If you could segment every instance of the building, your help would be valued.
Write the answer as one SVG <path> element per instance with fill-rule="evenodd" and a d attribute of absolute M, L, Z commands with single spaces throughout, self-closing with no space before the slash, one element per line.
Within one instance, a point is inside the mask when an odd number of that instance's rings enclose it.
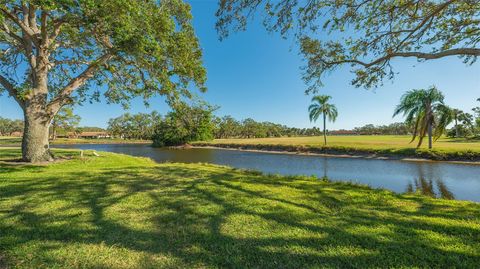
<path fill-rule="evenodd" d="M 108 133 L 99 131 L 101 132 L 79 132 L 81 133 L 71 132 L 67 133 L 67 137 L 70 138 L 75 138 L 92 139 L 111 138 L 113 137 Z"/>

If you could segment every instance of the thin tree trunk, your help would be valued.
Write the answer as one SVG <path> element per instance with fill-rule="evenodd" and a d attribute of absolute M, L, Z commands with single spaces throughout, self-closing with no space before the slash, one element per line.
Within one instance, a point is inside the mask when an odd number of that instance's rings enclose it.
<path fill-rule="evenodd" d="M 26 108 L 24 113 L 24 117 L 25 123 L 23 136 L 22 141 L 22 157 L 23 161 L 30 162 L 38 162 L 51 161 L 53 157 L 50 151 L 48 137 L 49 139 L 49 120 L 43 117 L 39 116 L 37 111 Z"/>
<path fill-rule="evenodd" d="M 430 121 L 428 124 L 428 148 L 431 149 L 432 149 L 432 125 Z"/>
<path fill-rule="evenodd" d="M 57 136 L 57 132 L 56 123 L 55 121 L 53 122 L 52 123 L 52 140 L 55 140 Z"/>
<path fill-rule="evenodd" d="M 455 135 L 456 137 L 460 137 L 459 127 L 458 124 L 457 120 L 457 116 L 455 116 L 455 129 L 456 133 Z"/>
<path fill-rule="evenodd" d="M 324 112 L 323 117 L 323 131 L 324 139 L 324 143 L 325 147 L 327 145 L 326 132 L 326 115 Z"/>

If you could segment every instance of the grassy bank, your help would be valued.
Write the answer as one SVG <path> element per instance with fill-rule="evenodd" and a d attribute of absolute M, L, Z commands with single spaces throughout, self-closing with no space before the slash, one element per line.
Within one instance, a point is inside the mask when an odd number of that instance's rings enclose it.
<path fill-rule="evenodd" d="M 480 204 L 476 203 L 435 199 L 413 195 L 397 195 L 390 192 L 342 183 L 329 183 L 306 177 L 292 177 L 270 176 L 215 165 L 197 164 L 157 164 L 147 159 L 107 153 L 95 158 L 86 152 L 84 160 L 77 157 L 48 165 L 28 165 L 0 162 L 0 265 L 16 268 L 179 268 L 217 267 L 297 268 L 318 267 L 342 268 L 391 267 L 445 267 L 476 268 L 480 262 Z M 20 152 L 15 149 L 0 149 L 0 159 L 18 158 Z M 64 157 L 71 155 L 78 156 L 78 152 L 61 151 Z"/>
<path fill-rule="evenodd" d="M 417 150 L 414 143 L 410 143 L 411 136 L 332 136 L 328 138 L 328 145 L 323 147 L 323 137 L 292 137 L 270 138 L 248 139 L 218 139 L 208 142 L 196 142 L 192 145 L 203 146 L 214 146 L 228 148 L 235 148 L 277 151 L 302 152 L 333 154 L 372 155 L 392 157 L 406 157 L 423 158 L 437 160 L 480 161 L 480 140 L 468 139 L 459 139 L 441 138 L 434 144 L 434 150 L 428 150 L 426 144 Z"/>
<path fill-rule="evenodd" d="M 95 139 L 70 138 L 69 138 L 59 138 L 55 140 L 49 142 L 52 144 L 138 144 L 153 143 L 149 140 L 142 140 L 132 139 L 128 140 L 117 138 L 109 139 L 105 138 Z M 21 145 L 21 137 L 0 137 L 0 145 Z"/>

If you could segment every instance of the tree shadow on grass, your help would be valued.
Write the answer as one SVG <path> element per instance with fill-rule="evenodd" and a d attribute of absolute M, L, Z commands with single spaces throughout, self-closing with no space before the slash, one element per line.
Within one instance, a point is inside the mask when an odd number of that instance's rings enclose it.
<path fill-rule="evenodd" d="M 0 161 L 0 172 L 3 173 L 9 173 L 20 172 L 25 171 L 26 165 L 20 165 L 8 163 L 2 163 L 2 161 Z M 37 172 L 42 170 L 42 168 L 43 167 L 39 166 L 28 165 L 28 169 L 29 169 L 32 171 L 37 171 Z"/>
<path fill-rule="evenodd" d="M 456 214 L 454 208 L 445 214 L 432 213 L 442 206 L 420 198 L 408 198 L 422 207 L 416 211 L 406 211 L 381 199 L 352 198 L 345 193 L 356 186 L 337 184 L 300 183 L 294 178 L 268 177 L 254 173 L 248 174 L 207 165 L 201 169 L 179 164 L 161 166 L 157 168 L 131 167 L 127 169 L 105 169 L 100 172 L 72 172 L 65 175 L 43 177 L 0 186 L 1 194 L 5 199 L 0 199 L 0 240 L 0 250 L 14 251 L 24 246 L 38 246 L 37 258 L 51 266 L 65 263 L 67 258 L 51 251 L 74 244 L 104 245 L 144 253 L 141 267 L 169 267 L 156 259 L 159 254 L 173 257 L 176 262 L 172 267 L 245 267 L 268 268 L 335 267 L 349 268 L 362 267 L 443 267 L 453 266 L 466 267 L 478 264 L 480 257 L 467 251 L 449 250 L 442 244 L 450 240 L 451 244 L 464 245 L 470 248 L 479 247 L 478 214 L 474 219 L 478 226 L 470 227 L 432 221 L 421 217 L 449 218 Z M 433 233 L 446 239 L 443 243 L 430 240 L 424 233 Z M 103 267 L 79 255 L 86 263 L 85 267 Z M 358 187 L 359 192 L 371 193 L 367 188 Z M 478 210 L 479 206 L 471 206 L 464 210 Z M 12 199 L 12 205 L 5 204 Z"/>

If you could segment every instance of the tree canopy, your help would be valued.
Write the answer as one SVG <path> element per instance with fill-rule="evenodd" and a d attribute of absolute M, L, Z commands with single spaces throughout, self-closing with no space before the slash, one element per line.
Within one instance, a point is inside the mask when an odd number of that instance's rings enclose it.
<path fill-rule="evenodd" d="M 120 137 L 126 139 L 138 139 L 149 140 L 151 139 L 156 127 L 162 119 L 161 115 L 158 112 L 154 111 L 149 114 L 145 113 L 140 113 L 134 114 L 126 113 L 118 117 L 110 119 L 108 122 L 108 130 L 113 136 Z"/>
<path fill-rule="evenodd" d="M 88 0 L 77 1 L 73 0 L 0 0 L 0 93 L 6 90 L 17 102 L 24 111 L 26 124 L 22 145 L 23 159 L 27 161 L 42 161 L 51 159 L 48 149 L 48 125 L 62 106 L 74 102 L 99 100 L 102 95 L 110 102 L 127 106 L 130 99 L 134 97 L 142 97 L 146 101 L 154 95 L 162 95 L 172 102 L 184 96 L 190 97 L 189 85 L 193 83 L 201 90 L 205 90 L 206 72 L 202 65 L 202 53 L 191 23 L 190 5 L 180 0 L 167 0 L 163 1 L 149 0 L 110 0 L 106 1 Z"/>
<path fill-rule="evenodd" d="M 1 72 L 0 81 L 3 86 L 21 105 L 36 94 L 33 90 L 40 82 L 35 76 L 39 71 L 48 72 L 48 94 L 50 101 L 47 107 L 52 110 L 68 101 L 70 96 L 75 90 L 80 101 L 87 96 L 87 89 L 95 89 L 89 97 L 96 99 L 100 96 L 100 85 L 108 86 L 104 93 L 110 102 L 123 102 L 134 96 L 150 97 L 155 94 L 166 94 L 174 96 L 185 91 L 187 83 L 193 80 L 202 90 L 205 79 L 205 72 L 201 63 L 201 51 L 191 23 L 190 6 L 181 0 L 153 1 L 126 1 L 120 0 L 98 1 L 93 0 L 79 1 L 62 0 L 56 1 L 35 0 L 21 1 L 4 0 L 0 9 L 0 20 Z"/>
<path fill-rule="evenodd" d="M 315 92 L 322 83 L 323 75 L 343 65 L 349 65 L 355 76 L 351 84 L 368 88 L 379 86 L 385 78 L 393 78 L 395 74 L 392 64 L 394 58 L 413 57 L 419 60 L 430 60 L 450 56 L 460 56 L 466 64 L 472 64 L 480 54 L 480 0 L 444 0 L 440 1 L 426 0 L 323 0 L 316 1 L 266 0 L 220 0 L 217 16 L 217 29 L 221 38 L 227 37 L 231 31 L 245 30 L 249 20 L 257 13 L 263 13 L 264 23 L 268 30 L 280 32 L 284 37 L 293 32 L 300 42 L 300 49 L 306 61 L 304 79 L 311 84 L 306 92 Z"/>
<path fill-rule="evenodd" d="M 216 108 L 204 102 L 197 102 L 193 104 L 182 103 L 175 103 L 174 110 L 168 113 L 156 126 L 153 138 L 153 145 L 158 147 L 169 146 L 176 146 L 195 141 L 207 141 L 213 139 L 215 126 L 213 120 L 213 112 Z"/>

